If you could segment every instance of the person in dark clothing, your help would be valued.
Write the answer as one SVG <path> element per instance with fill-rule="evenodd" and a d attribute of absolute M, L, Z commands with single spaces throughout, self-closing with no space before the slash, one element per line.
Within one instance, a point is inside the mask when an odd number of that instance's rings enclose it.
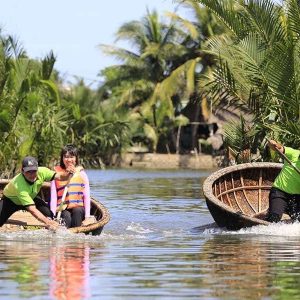
<path fill-rule="evenodd" d="M 279 151 L 284 154 L 291 161 L 289 162 L 285 161 L 282 169 L 279 174 L 276 178 L 270 191 L 269 198 L 269 209 L 268 214 L 266 220 L 270 222 L 279 222 L 281 219 L 284 213 L 288 214 L 292 219 L 294 221 L 300 220 L 300 174 L 296 173 L 295 167 L 299 169 L 300 167 L 300 150 L 299 150 L 284 146 L 273 140 L 268 141 L 268 145 L 271 149 Z M 291 162 L 294 166 L 294 167 L 289 163 Z"/>
<path fill-rule="evenodd" d="M 22 162 L 22 172 L 15 176 L 5 187 L 3 191 L 3 195 L 0 201 L 0 226 L 4 225 L 11 215 L 18 210 L 26 210 L 32 214 L 36 219 L 44 223 L 48 229 L 55 230 L 58 228 L 59 224 L 52 219 L 53 215 L 46 203 L 37 196 L 44 182 L 50 181 L 55 179 L 64 180 L 69 178 L 70 174 L 75 171 L 73 167 L 71 167 L 64 172 L 56 172 L 44 167 L 39 167 L 36 158 L 27 155 Z"/>

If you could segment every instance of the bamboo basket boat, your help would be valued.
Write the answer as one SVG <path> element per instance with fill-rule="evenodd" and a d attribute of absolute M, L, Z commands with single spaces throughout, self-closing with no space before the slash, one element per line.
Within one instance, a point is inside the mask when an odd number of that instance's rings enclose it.
<path fill-rule="evenodd" d="M 245 227 L 249 227 L 257 225 L 269 225 L 270 223 L 265 220 L 269 205 L 269 200 L 268 198 L 270 189 L 276 177 L 282 168 L 282 164 L 276 163 L 260 162 L 262 163 L 247 163 L 228 167 L 217 171 L 210 175 L 203 183 L 203 191 L 207 206 L 212 216 L 219 227 L 224 227 L 231 230 L 237 230 Z M 284 214 L 282 221 L 290 222 L 290 218 Z"/>
<path fill-rule="evenodd" d="M 100 235 L 102 231 L 104 226 L 108 223 L 110 219 L 110 215 L 108 210 L 105 206 L 95 199 L 91 197 L 91 210 L 90 214 L 95 217 L 95 222 L 85 226 L 75 227 L 67 229 L 71 232 L 76 233 L 82 233 L 96 235 Z M 25 211 L 17 211 L 9 218 L 6 224 L 1 227 L 1 231 L 8 231 L 29 230 L 45 228 L 45 225 L 33 217 L 29 212 Z M 38 196 L 42 198 L 44 201 L 49 202 L 50 196 L 50 183 L 45 183 L 42 188 Z M 2 193 L 5 186 L 10 180 L 2 179 L 0 182 L 0 196 L 2 196 Z"/>

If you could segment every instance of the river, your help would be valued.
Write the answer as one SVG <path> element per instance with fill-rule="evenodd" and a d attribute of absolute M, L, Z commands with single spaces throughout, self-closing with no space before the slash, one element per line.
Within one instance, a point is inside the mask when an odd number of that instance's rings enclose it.
<path fill-rule="evenodd" d="M 0 233 L 0 299 L 132 299 L 298 299 L 300 295 L 300 224 L 263 226 L 232 232 L 218 228 L 211 228 L 204 226 L 213 222 L 205 203 L 202 192 L 202 182 L 212 171 L 190 170 L 122 170 L 87 170 L 90 180 L 92 195 L 103 203 L 110 211 L 111 219 L 100 236 L 93 236 L 69 233 L 62 229 L 55 233 L 44 230 L 16 233 Z"/>

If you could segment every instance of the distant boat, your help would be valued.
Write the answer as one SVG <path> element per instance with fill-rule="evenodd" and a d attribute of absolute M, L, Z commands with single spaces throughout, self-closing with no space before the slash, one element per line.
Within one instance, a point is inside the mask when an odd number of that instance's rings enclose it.
<path fill-rule="evenodd" d="M 269 206 L 269 200 L 268 198 L 270 189 L 276 177 L 282 168 L 282 164 L 276 163 L 261 162 L 259 163 L 248 163 L 227 167 L 219 170 L 210 175 L 204 182 L 203 186 L 203 190 L 208 209 L 218 226 L 232 230 L 237 230 L 245 227 L 249 227 L 257 225 L 270 225 L 265 219 Z M 290 217 L 284 214 L 283 218 L 286 222 L 290 221 Z"/>
<path fill-rule="evenodd" d="M 71 232 L 76 233 L 82 233 L 96 235 L 100 235 L 103 229 L 104 225 L 108 223 L 110 219 L 110 215 L 108 210 L 105 206 L 95 199 L 91 197 L 91 216 L 95 216 L 95 222 L 90 224 L 86 226 L 75 227 L 67 229 Z M 35 218 L 27 211 L 18 211 L 14 213 L 2 227 L 1 231 L 7 231 L 30 230 L 42 228 L 45 228 L 45 224 L 39 221 Z M 47 202 L 49 201 L 50 197 L 50 183 L 45 183 L 42 188 L 39 196 Z M 5 186 L 10 180 L 1 179 L 0 182 L 0 195 L 2 195 L 3 190 Z"/>

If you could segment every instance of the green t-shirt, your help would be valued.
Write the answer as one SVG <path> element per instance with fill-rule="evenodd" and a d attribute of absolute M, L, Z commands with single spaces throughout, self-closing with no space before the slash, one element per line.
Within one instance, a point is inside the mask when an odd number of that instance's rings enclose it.
<path fill-rule="evenodd" d="M 284 165 L 281 171 L 275 180 L 273 186 L 287 193 L 292 194 L 300 194 L 300 176 L 288 162 L 284 161 Z M 300 169 L 300 160 L 299 156 L 300 154 L 300 150 L 296 150 L 289 147 L 285 147 L 285 154 L 290 160 L 293 164 L 295 166 L 299 169 Z"/>
<path fill-rule="evenodd" d="M 4 188 L 3 193 L 6 197 L 10 199 L 17 205 L 25 206 L 34 205 L 33 199 L 36 197 L 40 190 L 42 185 L 45 181 L 52 181 L 55 172 L 45 167 L 39 167 L 38 169 L 36 181 L 32 184 L 28 183 L 25 179 L 24 175 L 21 173 L 15 176 Z"/>

